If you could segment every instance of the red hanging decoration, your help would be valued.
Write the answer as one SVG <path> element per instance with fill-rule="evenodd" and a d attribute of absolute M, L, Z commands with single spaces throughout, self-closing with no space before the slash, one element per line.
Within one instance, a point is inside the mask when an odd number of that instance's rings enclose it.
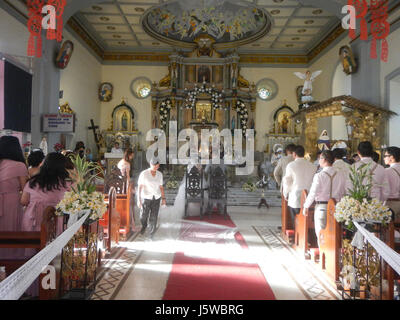
<path fill-rule="evenodd" d="M 61 42 L 62 40 L 63 24 L 63 20 L 62 16 L 64 12 L 64 9 L 66 5 L 66 0 L 49 0 L 47 5 L 51 5 L 55 7 L 56 11 L 57 26 L 56 33 L 54 37 L 55 40 L 56 38 L 58 42 Z"/>
<path fill-rule="evenodd" d="M 377 58 L 377 40 L 381 40 L 381 60 L 387 63 L 388 53 L 388 44 L 386 38 L 390 32 L 390 25 L 387 20 L 388 14 L 387 12 L 388 8 L 388 4 L 387 0 L 371 0 L 371 20 L 372 18 L 371 27 L 371 32 L 373 39 L 371 45 L 371 51 L 370 56 L 373 60 Z"/>
<path fill-rule="evenodd" d="M 30 36 L 28 42 L 28 48 L 27 55 L 31 57 L 35 56 L 37 57 L 41 57 L 42 53 L 42 43 L 41 39 L 42 21 L 42 16 L 40 15 L 34 15 L 29 18 L 28 23 L 28 27 L 30 34 Z M 35 38 L 37 38 L 36 41 L 36 47 L 35 44 Z"/>
<path fill-rule="evenodd" d="M 363 40 L 367 40 L 368 38 L 368 27 L 367 23 L 366 18 L 365 18 L 368 12 L 368 4 L 366 0 L 348 0 L 348 5 L 353 6 L 356 10 L 356 19 L 361 19 L 360 22 L 360 39 Z M 354 29 L 349 29 L 349 37 L 354 40 L 356 37 L 356 30 Z"/>
<path fill-rule="evenodd" d="M 41 42 L 42 18 L 41 11 L 44 4 L 44 0 L 28 0 L 27 5 L 28 5 L 29 15 L 28 24 L 27 24 L 30 35 L 28 42 L 28 46 L 27 51 L 28 56 L 32 56 L 41 57 L 42 55 L 42 40 Z M 36 47 L 35 44 L 35 38 L 37 38 L 36 41 Z"/>

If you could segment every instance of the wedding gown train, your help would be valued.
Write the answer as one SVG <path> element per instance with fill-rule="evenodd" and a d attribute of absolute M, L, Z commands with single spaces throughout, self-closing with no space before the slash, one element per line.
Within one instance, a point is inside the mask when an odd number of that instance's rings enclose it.
<path fill-rule="evenodd" d="M 214 243 L 224 239 L 225 243 L 234 241 L 234 235 L 238 229 L 205 222 L 203 221 L 184 220 L 185 208 L 185 176 L 179 186 L 179 189 L 173 205 L 164 208 L 160 207 L 158 222 L 159 226 L 156 233 L 155 232 L 154 240 L 181 240 L 193 242 L 209 242 Z M 188 208 L 188 216 L 199 216 L 200 208 L 200 203 L 189 203 Z M 208 199 L 207 191 L 204 194 L 204 203 L 203 210 L 206 210 Z"/>

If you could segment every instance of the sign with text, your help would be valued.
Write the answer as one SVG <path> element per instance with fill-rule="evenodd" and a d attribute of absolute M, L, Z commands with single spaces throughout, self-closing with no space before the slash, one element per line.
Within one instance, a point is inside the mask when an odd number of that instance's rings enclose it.
<path fill-rule="evenodd" d="M 43 116 L 43 132 L 74 132 L 75 130 L 75 118 L 73 114 L 64 115 L 54 114 L 46 114 L 44 115 Z"/>

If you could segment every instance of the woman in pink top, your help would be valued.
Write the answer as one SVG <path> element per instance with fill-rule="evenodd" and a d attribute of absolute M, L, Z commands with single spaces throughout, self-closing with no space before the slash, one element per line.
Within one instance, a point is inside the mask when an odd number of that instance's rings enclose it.
<path fill-rule="evenodd" d="M 28 177 L 28 171 L 19 141 L 16 137 L 10 136 L 4 136 L 0 138 L 0 232 L 11 231 L 21 231 L 21 222 L 23 209 L 20 203 L 21 197 L 20 193 L 23 189 Z M 19 250 L 13 249 L 0 249 L 0 259 L 11 259 L 22 258 L 24 249 Z"/>
<path fill-rule="evenodd" d="M 43 213 L 47 206 L 55 206 L 60 202 L 63 197 L 65 192 L 70 190 L 71 183 L 69 180 L 69 174 L 66 167 L 68 162 L 68 159 L 60 153 L 49 153 L 46 157 L 42 165 L 38 174 L 30 179 L 24 188 L 21 200 L 22 205 L 26 206 L 22 221 L 22 231 L 40 231 Z M 61 228 L 56 233 L 61 233 Z"/>

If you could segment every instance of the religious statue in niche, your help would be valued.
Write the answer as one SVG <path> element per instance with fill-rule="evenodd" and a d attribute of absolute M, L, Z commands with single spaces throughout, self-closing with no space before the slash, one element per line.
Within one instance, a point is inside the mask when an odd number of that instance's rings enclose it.
<path fill-rule="evenodd" d="M 231 78 L 232 88 L 236 88 L 237 84 L 238 71 L 237 64 L 235 63 L 233 63 L 231 67 Z"/>
<path fill-rule="evenodd" d="M 319 70 L 312 73 L 308 70 L 307 69 L 306 73 L 296 72 L 293 73 L 298 77 L 303 80 L 305 80 L 302 91 L 303 96 L 302 99 L 302 103 L 314 102 L 314 98 L 311 96 L 312 92 L 312 83 L 322 72 L 322 70 Z"/>
<path fill-rule="evenodd" d="M 172 69 L 171 74 L 172 72 L 171 79 L 171 85 L 172 89 L 176 89 L 177 85 L 177 81 L 178 77 L 177 72 L 177 67 L 176 62 L 173 62 L 172 65 Z"/>
<path fill-rule="evenodd" d="M 112 100 L 113 87 L 111 83 L 102 83 L 99 88 L 99 97 L 100 101 L 104 102 L 108 102 Z"/>
<path fill-rule="evenodd" d="M 200 66 L 200 68 L 198 70 L 198 83 L 204 83 L 202 82 L 209 83 L 210 83 L 210 71 L 209 67 L 205 66 Z"/>
<path fill-rule="evenodd" d="M 291 107 L 290 107 L 286 104 L 286 100 L 284 100 L 283 105 L 278 108 L 274 114 L 274 123 L 272 129 L 269 133 L 278 134 L 290 134 L 288 135 L 294 134 L 294 123 L 292 118 L 291 117 L 294 112 Z"/>
<path fill-rule="evenodd" d="M 67 66 L 69 62 L 73 52 L 74 48 L 74 46 L 72 42 L 68 40 L 64 42 L 59 53 L 56 58 L 56 66 L 61 69 L 65 69 Z"/>
<path fill-rule="evenodd" d="M 127 114 L 125 111 L 122 116 L 121 123 L 122 127 L 121 125 L 123 131 L 127 131 L 128 129 L 128 119 Z"/>
<path fill-rule="evenodd" d="M 280 123 L 281 127 L 280 125 L 282 133 L 288 133 L 288 126 L 289 122 L 288 115 L 287 113 L 284 113 L 282 119 Z"/>
<path fill-rule="evenodd" d="M 348 46 L 342 46 L 339 50 L 339 54 L 341 58 L 343 69 L 344 72 L 348 75 L 349 75 L 356 72 L 357 67 L 351 48 Z"/>
<path fill-rule="evenodd" d="M 112 115 L 113 121 L 113 131 L 119 132 L 120 131 L 129 131 L 127 132 L 135 131 L 134 120 L 134 114 L 132 108 L 129 106 L 123 101 L 121 104 L 114 108 Z"/>
<path fill-rule="evenodd" d="M 330 150 L 330 139 L 328 135 L 327 130 L 323 130 L 317 142 L 318 146 L 319 151 Z"/>

